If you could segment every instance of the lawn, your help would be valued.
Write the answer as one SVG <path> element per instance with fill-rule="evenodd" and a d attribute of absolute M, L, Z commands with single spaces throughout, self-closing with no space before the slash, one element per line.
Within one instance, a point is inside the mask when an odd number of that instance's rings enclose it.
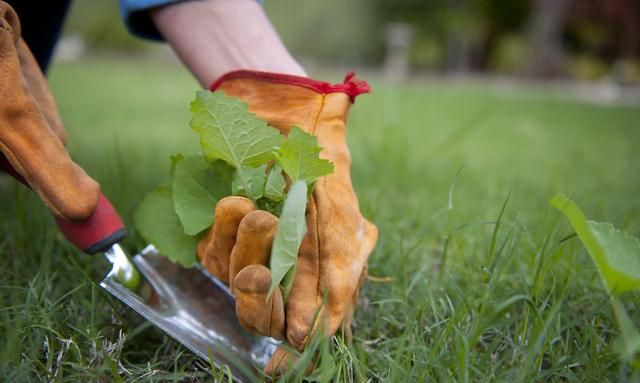
<path fill-rule="evenodd" d="M 566 220 L 547 203 L 559 191 L 571 196 L 590 218 L 607 222 L 640 237 L 640 107 L 585 104 L 539 91 L 416 81 L 395 88 L 373 80 L 373 94 L 359 97 L 350 116 L 349 140 L 353 156 L 353 175 L 363 214 L 378 225 L 381 237 L 368 265 L 373 279 L 365 285 L 354 323 L 354 344 L 347 349 L 336 339 L 319 372 L 321 378 L 403 382 L 420 381 L 572 381 L 612 382 L 630 380 L 630 368 L 620 361 L 615 344 L 618 332 L 607 296 L 591 259 L 575 236 L 562 241 L 573 232 Z M 136 316 L 95 285 L 109 267 L 103 258 L 81 255 L 59 236 L 50 216 L 35 196 L 5 177 L 0 179 L 0 197 L 4 202 L 0 214 L 0 381 L 156 381 L 211 380 L 210 368 L 184 348 Z M 50 73 L 51 83 L 69 132 L 69 149 L 75 159 L 93 175 L 124 217 L 131 232 L 124 245 L 132 252 L 144 245 L 132 228 L 132 212 L 145 194 L 168 177 L 170 155 L 176 152 L 198 152 L 197 135 L 188 128 L 188 106 L 198 85 L 183 70 L 167 64 L 112 60 L 57 64 Z M 635 324 L 640 323 L 640 293 L 625 294 L 622 301 Z"/>

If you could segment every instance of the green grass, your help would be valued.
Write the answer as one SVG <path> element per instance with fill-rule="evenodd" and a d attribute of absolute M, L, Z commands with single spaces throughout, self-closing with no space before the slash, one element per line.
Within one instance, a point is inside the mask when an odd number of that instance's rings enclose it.
<path fill-rule="evenodd" d="M 415 83 L 395 88 L 373 82 L 374 94 L 359 97 L 350 117 L 349 139 L 354 160 L 353 177 L 364 214 L 378 225 L 381 235 L 370 261 L 370 274 L 391 280 L 366 283 L 354 323 L 354 344 L 349 348 L 338 338 L 318 344 L 321 367 L 316 376 L 319 380 L 428 381 L 533 381 L 607 382 L 631 380 L 629 367 L 620 362 L 613 343 L 618 333 L 606 293 L 589 256 L 575 237 L 562 241 L 573 232 L 566 221 L 547 202 L 559 190 L 571 196 L 591 219 L 610 222 L 636 236 L 640 235 L 640 108 L 584 104 L 524 89 L 507 91 L 441 83 Z M 0 213 L 0 381 L 173 381 L 213 379 L 209 367 L 184 348 L 137 317 L 95 285 L 108 268 L 105 259 L 79 254 L 57 234 L 51 218 L 35 196 L 5 177 L 0 180 L 0 198 L 5 201 Z M 185 71 L 160 64 L 108 60 L 56 65 L 50 79 L 70 135 L 69 148 L 73 155 L 101 184 L 131 228 L 133 210 L 148 190 L 168 179 L 169 154 L 198 151 L 197 137 L 188 127 L 188 105 L 197 86 Z M 624 295 L 622 302 L 636 324 L 640 323 L 640 293 Z M 124 243 L 133 252 L 143 244 L 133 232 Z"/>

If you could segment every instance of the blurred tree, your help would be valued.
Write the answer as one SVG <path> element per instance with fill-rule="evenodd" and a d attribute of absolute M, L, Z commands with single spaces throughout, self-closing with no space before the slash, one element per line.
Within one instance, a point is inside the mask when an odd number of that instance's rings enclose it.
<path fill-rule="evenodd" d="M 412 24 L 416 30 L 415 49 L 419 51 L 413 57 L 429 57 L 431 67 L 459 71 L 485 69 L 490 61 L 491 52 L 500 42 L 501 37 L 508 33 L 521 29 L 529 14 L 529 0 L 397 0 L 393 1 L 377 0 L 377 6 L 380 22 L 385 23 L 402 21 Z M 439 57 L 433 56 L 438 52 Z M 424 63 L 417 62 L 418 66 Z M 429 52 L 424 54 L 421 50 Z"/>
<path fill-rule="evenodd" d="M 623 82 L 640 82 L 640 1 L 634 0 L 582 0 L 576 2 L 572 5 L 564 32 L 565 47 L 571 58 L 568 66 L 572 76 L 582 79 L 596 79 L 611 73 L 619 80 Z"/>
<path fill-rule="evenodd" d="M 385 31 L 390 23 L 399 22 L 412 25 L 413 35 L 409 58 L 411 67 L 450 71 L 498 71 L 511 74 L 527 73 L 538 76 L 568 75 L 583 79 L 594 79 L 619 71 L 624 78 L 640 82 L 640 0 L 366 0 L 303 2 L 295 0 L 265 0 L 265 9 L 290 49 L 309 64 L 315 61 L 334 65 L 383 64 Z M 115 0 L 74 1 L 66 31 L 79 34 L 90 48 L 126 51 L 136 50 L 149 45 L 129 35 L 120 21 Z"/>
<path fill-rule="evenodd" d="M 475 55 L 475 67 L 485 69 L 497 69 L 520 66 L 525 61 L 518 57 L 522 49 L 517 46 L 525 45 L 521 38 L 531 10 L 531 0 L 481 0 L 481 13 L 476 16 L 481 18 L 481 41 Z"/>
<path fill-rule="evenodd" d="M 113 51 L 125 51 L 130 52 L 142 50 L 146 46 L 143 40 L 132 36 L 126 29 L 121 20 L 117 1 L 113 0 L 92 0 L 90 1 L 72 1 L 70 12 L 65 27 L 65 33 L 72 34 L 77 34 L 81 36 L 85 44 L 92 50 Z"/>
<path fill-rule="evenodd" d="M 371 7 L 370 0 L 351 0 L 347 1 L 337 0 L 309 1 L 289 0 L 264 0 L 265 10 L 287 46 L 294 54 L 305 60 L 307 64 L 313 64 L 309 61 L 318 61 L 335 65 L 350 65 L 374 62 L 378 63 L 382 61 L 382 50 L 384 34 L 377 21 L 376 8 Z"/>
<path fill-rule="evenodd" d="M 414 26 L 416 33 L 412 56 L 414 66 L 436 68 L 448 70 L 499 70 L 514 74 L 523 73 L 539 77 L 552 77 L 570 74 L 579 78 L 597 78 L 612 71 L 627 73 L 633 72 L 640 78 L 640 1 L 636 0 L 397 0 L 376 0 L 379 21 L 384 24 L 391 22 L 407 22 Z"/>
<path fill-rule="evenodd" d="M 529 39 L 531 52 L 527 70 L 528 74 L 538 77 L 547 77 L 556 76 L 562 73 L 564 65 L 562 38 L 565 22 L 573 0 L 534 0 L 530 24 Z"/>
<path fill-rule="evenodd" d="M 438 45 L 436 49 L 440 57 L 432 58 L 436 61 L 428 64 L 441 68 L 450 68 L 456 70 L 468 70 L 471 65 L 471 46 L 469 29 L 473 28 L 473 11 L 479 0 L 454 0 L 450 1 L 438 0 L 399 0 L 395 1 L 377 0 L 376 4 L 380 21 L 384 25 L 396 22 L 403 22 L 411 24 L 416 32 L 416 47 L 429 47 L 433 45 L 428 42 L 434 42 Z"/>
<path fill-rule="evenodd" d="M 601 56 L 606 60 L 611 61 L 617 58 L 628 58 L 640 56 L 640 1 L 634 0 L 581 0 L 574 3 L 568 19 L 565 35 L 568 45 L 568 49 L 574 53 L 587 52 Z"/>

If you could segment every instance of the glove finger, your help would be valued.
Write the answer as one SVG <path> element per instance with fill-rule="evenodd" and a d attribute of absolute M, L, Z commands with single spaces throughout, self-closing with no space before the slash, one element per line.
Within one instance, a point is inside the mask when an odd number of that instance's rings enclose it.
<path fill-rule="evenodd" d="M 276 232 L 278 222 L 278 218 L 268 212 L 261 210 L 254 210 L 246 215 L 239 224 L 235 245 L 231 253 L 230 258 L 229 276 L 230 286 L 232 289 L 234 279 L 241 270 L 250 265 L 255 264 L 268 266 L 271 250 L 272 243 Z"/>
<path fill-rule="evenodd" d="M 212 228 L 208 232 L 200 241 L 197 247 L 197 254 L 206 269 L 223 282 L 228 283 L 229 273 L 230 254 L 235 243 L 239 224 L 246 215 L 255 209 L 254 204 L 249 199 L 242 197 L 232 196 L 223 198 L 217 203 L 214 214 L 214 223 Z"/>
<path fill-rule="evenodd" d="M 254 264 L 246 267 L 240 271 L 234 279 L 232 292 L 236 299 L 236 314 L 241 325 L 246 329 L 251 332 L 277 339 L 284 339 L 285 321 L 284 308 L 283 301 L 280 289 L 276 289 L 271 297 L 267 299 L 268 292 L 271 282 L 271 272 L 266 266 Z"/>
<path fill-rule="evenodd" d="M 286 373 L 294 364 L 298 359 L 298 356 L 288 350 L 284 347 L 278 347 L 272 356 L 267 364 L 264 368 L 264 373 L 269 376 L 277 377 L 282 375 Z M 305 375 L 309 375 L 313 371 L 314 365 L 311 361 L 305 368 Z"/>

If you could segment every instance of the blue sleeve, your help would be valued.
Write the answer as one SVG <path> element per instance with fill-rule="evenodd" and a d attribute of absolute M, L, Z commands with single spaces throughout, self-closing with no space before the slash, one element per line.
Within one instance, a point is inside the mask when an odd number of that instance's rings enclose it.
<path fill-rule="evenodd" d="M 154 7 L 171 4 L 182 0 L 119 0 L 120 4 L 120 10 L 122 19 L 129 32 L 139 37 L 159 41 L 164 41 L 163 37 L 159 33 L 150 17 L 148 10 Z"/>
<path fill-rule="evenodd" d="M 122 19 L 129 32 L 139 37 L 152 40 L 160 41 L 164 41 L 164 39 L 156 28 L 149 14 L 148 10 L 151 8 L 170 4 L 182 1 L 193 1 L 191 0 L 119 0 L 120 6 L 120 11 Z M 256 0 L 260 3 L 263 3 L 263 0 Z"/>

